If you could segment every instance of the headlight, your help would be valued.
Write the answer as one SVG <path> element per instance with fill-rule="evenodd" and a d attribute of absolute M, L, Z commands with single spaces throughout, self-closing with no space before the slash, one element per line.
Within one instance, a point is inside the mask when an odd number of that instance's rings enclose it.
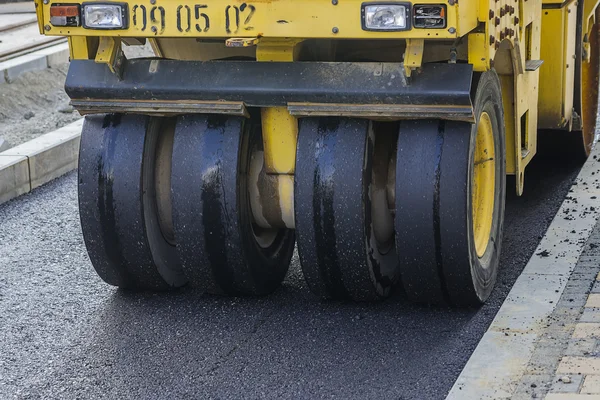
<path fill-rule="evenodd" d="M 406 30 L 410 28 L 409 24 L 410 19 L 408 18 L 410 9 L 410 4 L 406 3 L 362 3 L 362 24 L 363 30 L 380 31 L 395 31 Z"/>
<path fill-rule="evenodd" d="M 84 28 L 93 29 L 127 29 L 128 25 L 127 12 L 127 5 L 123 3 L 82 3 L 83 25 Z"/>

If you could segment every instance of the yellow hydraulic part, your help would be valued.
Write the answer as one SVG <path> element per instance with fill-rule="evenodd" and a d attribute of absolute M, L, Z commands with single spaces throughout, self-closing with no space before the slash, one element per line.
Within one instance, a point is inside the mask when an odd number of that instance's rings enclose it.
<path fill-rule="evenodd" d="M 248 173 L 249 181 L 249 187 L 250 203 L 254 221 L 259 227 L 267 229 L 274 228 L 288 228 L 292 229 L 295 227 L 294 206 L 294 176 L 283 174 L 272 174 L 266 173 L 264 162 L 264 154 L 260 151 L 255 151 L 251 156 L 251 160 Z"/>
<path fill-rule="evenodd" d="M 261 120 L 266 173 L 273 174 L 293 174 L 295 169 L 296 149 L 298 130 L 298 121 L 296 117 L 290 115 L 287 107 L 270 107 L 261 109 Z M 297 57 L 299 40 L 271 41 L 265 40 L 258 43 L 256 56 L 258 61 L 292 62 Z"/>
<path fill-rule="evenodd" d="M 479 258 L 484 255 L 488 245 L 492 227 L 494 207 L 495 181 L 495 158 L 494 137 L 491 120 L 487 112 L 483 112 L 480 116 L 477 128 L 473 170 L 472 193 L 472 210 L 473 228 L 476 251 Z"/>
<path fill-rule="evenodd" d="M 293 175 L 278 175 L 279 179 L 278 191 L 280 208 L 282 219 L 286 227 L 291 228 L 295 228 L 294 207 L 294 179 Z"/>
<path fill-rule="evenodd" d="M 252 204 L 253 214 L 261 227 L 272 226 L 294 228 L 294 173 L 295 167 L 298 130 L 298 119 L 291 115 L 286 107 L 269 107 L 261 109 L 261 118 L 264 158 L 264 167 L 266 175 L 257 181 L 258 186 L 269 187 L 273 189 L 262 191 L 272 195 L 252 196 L 255 200 Z M 278 41 L 262 40 L 257 42 L 256 60 L 266 62 L 291 62 L 295 60 L 298 54 L 300 40 L 284 40 Z M 276 226 L 282 222 L 284 226 Z"/>
<path fill-rule="evenodd" d="M 293 174 L 295 167 L 295 161 L 298 130 L 298 119 L 290 115 L 286 107 L 261 108 L 261 119 L 266 171 L 271 174 Z"/>

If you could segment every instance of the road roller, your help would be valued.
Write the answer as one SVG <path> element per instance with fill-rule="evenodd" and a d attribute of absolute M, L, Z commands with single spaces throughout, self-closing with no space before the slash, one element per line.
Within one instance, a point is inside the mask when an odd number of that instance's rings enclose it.
<path fill-rule="evenodd" d="M 307 286 L 318 298 L 377 301 L 399 291 L 414 302 L 463 306 L 481 305 L 489 297 L 497 278 L 502 242 L 506 190 L 523 194 L 525 169 L 536 153 L 538 136 L 560 131 L 573 156 L 585 161 L 594 143 L 598 102 L 599 45 L 598 40 L 598 0 L 157 0 L 68 2 L 35 0 L 40 33 L 68 37 L 71 62 L 65 86 L 73 107 L 85 116 L 79 156 L 78 191 L 82 231 L 92 265 L 103 280 L 122 289 L 160 291 L 191 285 L 206 293 L 240 296 L 268 295 L 281 285 L 296 249 Z M 151 46 L 153 57 L 128 59 L 123 51 L 126 46 Z"/>

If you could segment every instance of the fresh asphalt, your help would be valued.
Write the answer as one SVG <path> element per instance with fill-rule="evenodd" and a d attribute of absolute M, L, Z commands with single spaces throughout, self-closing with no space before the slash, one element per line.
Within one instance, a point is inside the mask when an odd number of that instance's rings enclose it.
<path fill-rule="evenodd" d="M 0 207 L 0 398 L 79 398 L 144 399 L 239 398 L 442 399 L 447 394 L 558 209 L 579 169 L 552 156 L 536 160 L 527 170 L 524 197 L 514 196 L 514 180 L 509 180 L 502 262 L 497 286 L 487 304 L 479 309 L 462 310 L 421 306 L 408 303 L 400 293 L 379 304 L 322 302 L 311 296 L 301 275 L 297 255 L 281 290 L 266 298 L 231 298 L 204 296 L 189 288 L 173 293 L 150 294 L 122 292 L 101 282 L 92 269 L 83 244 L 77 210 L 76 173 L 72 173 Z"/>

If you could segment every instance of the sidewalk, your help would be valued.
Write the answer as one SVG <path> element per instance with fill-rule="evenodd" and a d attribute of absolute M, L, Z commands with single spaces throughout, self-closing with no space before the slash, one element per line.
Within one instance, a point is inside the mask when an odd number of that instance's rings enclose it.
<path fill-rule="evenodd" d="M 35 6 L 33 1 L 8 1 L 0 0 L 0 14 L 28 13 L 32 12 L 35 13 Z"/>
<path fill-rule="evenodd" d="M 536 344 L 532 357 L 512 399 L 582 400 L 600 398 L 600 220 L 590 236 L 561 297 L 553 313 L 548 319 L 541 338 Z"/>

